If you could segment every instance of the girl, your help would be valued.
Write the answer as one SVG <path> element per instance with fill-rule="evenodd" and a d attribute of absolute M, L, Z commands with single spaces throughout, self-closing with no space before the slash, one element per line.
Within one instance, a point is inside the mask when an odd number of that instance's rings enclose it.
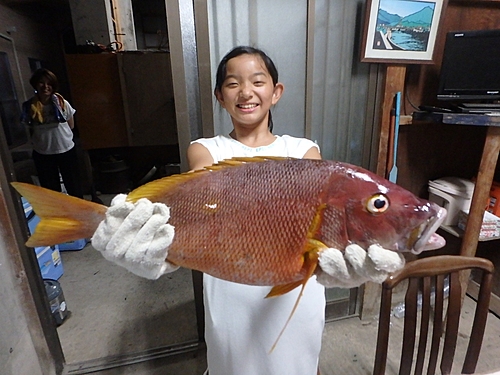
<path fill-rule="evenodd" d="M 82 188 L 80 183 L 78 159 L 73 140 L 74 117 L 75 110 L 61 95 L 57 93 L 58 81 L 54 73 L 46 69 L 37 69 L 29 81 L 35 91 L 35 95 L 23 104 L 21 122 L 29 127 L 33 148 L 33 158 L 41 186 L 61 192 L 60 174 L 62 176 L 63 182 L 68 194 L 78 197 L 83 198 Z"/>
<path fill-rule="evenodd" d="M 300 287 L 279 297 L 265 298 L 271 288 L 238 284 L 211 277 L 204 274 L 205 335 L 207 347 L 208 373 L 214 375 L 316 375 L 324 322 L 325 300 L 324 287 L 316 281 L 315 277 L 306 284 L 303 296 L 298 307 L 274 350 L 269 352 L 284 326 L 300 293 Z M 278 74 L 274 64 L 267 55 L 260 50 L 250 47 L 236 47 L 223 58 L 217 70 L 215 95 L 220 104 L 231 116 L 233 128 L 229 135 L 196 140 L 189 146 L 187 153 L 190 169 L 195 170 L 232 157 L 261 156 L 276 156 L 321 159 L 318 146 L 308 139 L 272 135 L 271 107 L 279 101 L 284 89 L 283 83 L 278 82 Z M 166 260 L 170 238 L 159 227 L 167 227 L 168 213 L 161 220 L 152 219 L 163 211 L 168 212 L 168 208 L 161 208 L 162 204 L 140 199 L 135 205 L 126 201 L 126 195 L 118 195 L 113 200 L 104 220 L 94 234 L 92 244 L 107 259 L 121 265 L 140 276 L 154 279 L 177 268 Z"/>
<path fill-rule="evenodd" d="M 308 282 L 300 304 L 274 351 L 269 351 L 284 325 L 297 298 L 300 288 L 279 297 L 264 299 L 271 288 L 232 283 L 204 274 L 204 295 L 208 368 L 210 375 L 271 375 L 276 374 L 299 375 L 316 375 L 324 321 L 325 300 L 324 287 L 313 279 Z M 250 47 L 236 47 L 224 57 L 218 67 L 214 93 L 219 103 L 230 115 L 234 128 L 229 135 L 220 135 L 213 138 L 195 140 L 189 147 L 187 153 L 189 165 L 192 170 L 199 169 L 224 159 L 246 156 L 276 156 L 321 159 L 318 146 L 308 139 L 272 135 L 271 107 L 278 102 L 284 90 L 283 84 L 278 81 L 278 73 L 272 60 L 261 50 Z"/>

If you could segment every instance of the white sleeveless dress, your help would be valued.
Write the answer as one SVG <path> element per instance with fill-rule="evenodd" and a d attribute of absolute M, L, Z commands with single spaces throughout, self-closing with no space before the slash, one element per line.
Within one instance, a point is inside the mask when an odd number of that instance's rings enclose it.
<path fill-rule="evenodd" d="M 300 287 L 282 296 L 264 299 L 272 287 L 250 286 L 226 281 L 204 274 L 205 334 L 209 375 L 316 375 L 324 325 L 325 299 L 324 287 L 313 277 L 308 281 L 302 298 L 294 315 L 274 351 L 269 352 L 289 316 L 300 291 Z M 215 162 L 233 157 L 276 156 L 302 158 L 310 148 L 318 146 L 310 140 L 286 136 L 278 136 L 271 145 L 255 148 L 250 148 L 227 136 L 219 136 L 193 141 L 207 147 Z"/>

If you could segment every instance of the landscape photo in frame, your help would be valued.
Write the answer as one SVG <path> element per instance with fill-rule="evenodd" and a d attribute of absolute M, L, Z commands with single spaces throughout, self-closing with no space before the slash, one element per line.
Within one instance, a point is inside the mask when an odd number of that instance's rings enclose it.
<path fill-rule="evenodd" d="M 362 45 L 361 62 L 392 62 L 415 63 L 432 63 L 436 36 L 446 0 L 368 0 L 367 5 Z"/>

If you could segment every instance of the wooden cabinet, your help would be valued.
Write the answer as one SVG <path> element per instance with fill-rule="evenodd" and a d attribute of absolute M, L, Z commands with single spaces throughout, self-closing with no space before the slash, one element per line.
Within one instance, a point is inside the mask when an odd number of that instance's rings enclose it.
<path fill-rule="evenodd" d="M 66 55 L 66 65 L 71 88 L 72 103 L 77 111 L 75 122 L 79 132 L 83 147 L 87 149 L 94 149 L 133 146 L 157 146 L 178 144 L 177 135 L 174 100 L 171 75 L 170 55 L 165 52 L 148 52 L 132 51 L 119 53 L 84 54 Z"/>

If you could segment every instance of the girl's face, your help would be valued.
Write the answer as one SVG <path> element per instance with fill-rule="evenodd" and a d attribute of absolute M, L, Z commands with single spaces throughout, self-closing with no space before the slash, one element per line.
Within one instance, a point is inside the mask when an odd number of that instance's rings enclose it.
<path fill-rule="evenodd" d="M 46 104 L 54 92 L 52 84 L 49 81 L 46 77 L 42 77 L 36 86 L 37 95 L 38 97 L 41 102 Z"/>
<path fill-rule="evenodd" d="M 277 103 L 280 98 L 284 88 L 281 83 L 273 84 L 272 78 L 259 55 L 244 54 L 228 60 L 226 68 L 226 76 L 220 91 L 216 91 L 216 96 L 221 105 L 225 108 L 230 115 L 234 126 L 254 127 L 264 123 L 267 128 L 269 111 L 272 106 Z"/>

